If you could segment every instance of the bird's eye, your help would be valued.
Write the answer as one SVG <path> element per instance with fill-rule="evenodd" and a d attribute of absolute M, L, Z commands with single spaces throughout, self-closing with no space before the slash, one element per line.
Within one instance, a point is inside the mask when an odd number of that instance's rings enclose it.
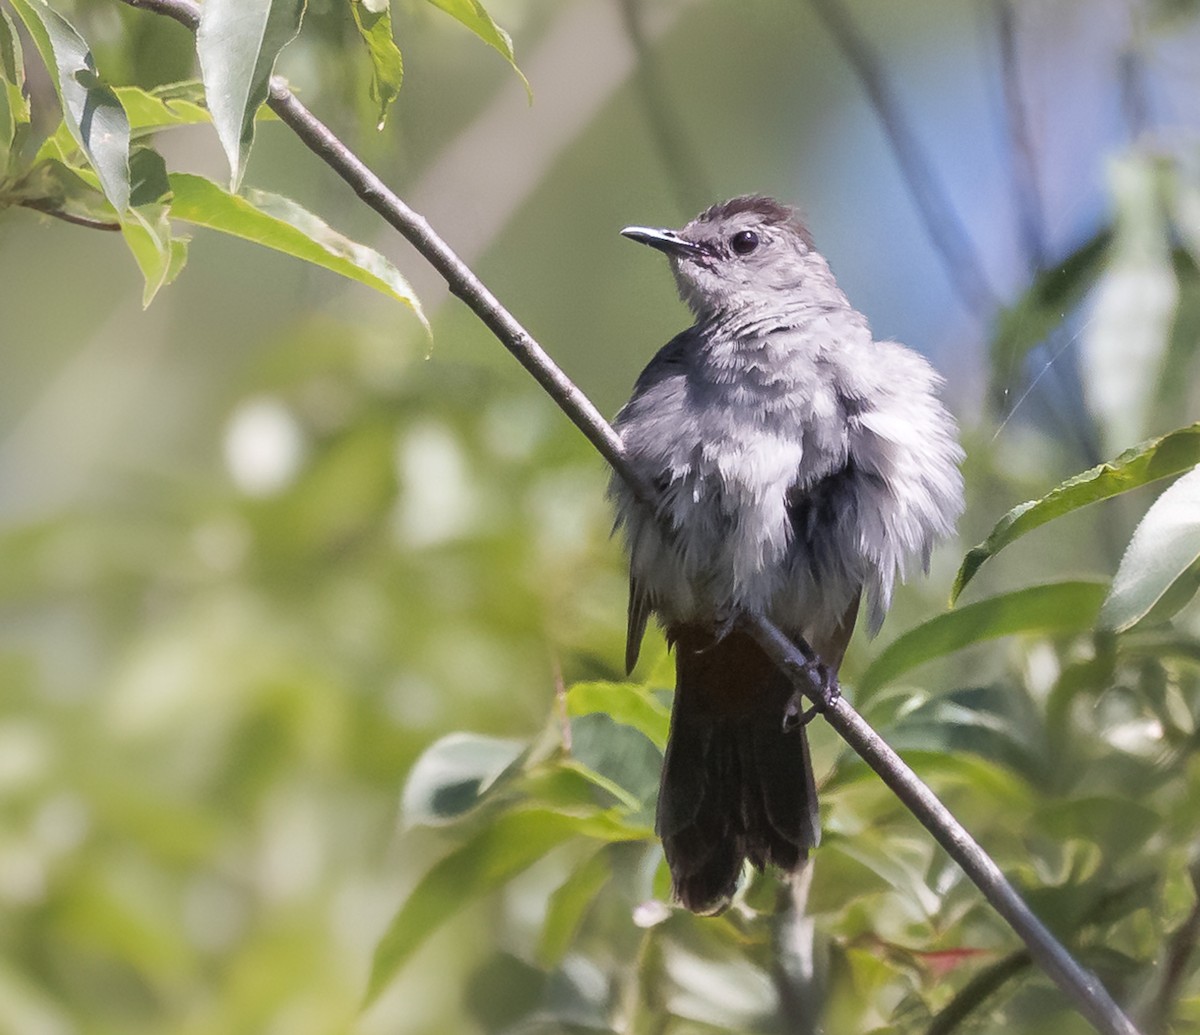
<path fill-rule="evenodd" d="M 738 255 L 746 255 L 753 251 L 759 244 L 759 238 L 757 234 L 749 230 L 743 230 L 733 235 L 730 242 L 733 249 Z"/>

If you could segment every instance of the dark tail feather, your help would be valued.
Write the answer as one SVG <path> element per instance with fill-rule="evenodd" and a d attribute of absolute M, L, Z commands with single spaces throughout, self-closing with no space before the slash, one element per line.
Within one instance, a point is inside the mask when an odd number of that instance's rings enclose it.
<path fill-rule="evenodd" d="M 670 630 L 676 653 L 677 688 L 659 798 L 657 824 L 680 903 L 696 913 L 719 913 L 731 899 L 745 858 L 761 869 L 769 863 L 789 871 L 797 869 L 820 838 L 817 799 L 806 735 L 802 729 L 784 734 L 781 721 L 793 688 L 748 635 L 735 630 L 715 644 L 711 631 L 688 627 Z"/>

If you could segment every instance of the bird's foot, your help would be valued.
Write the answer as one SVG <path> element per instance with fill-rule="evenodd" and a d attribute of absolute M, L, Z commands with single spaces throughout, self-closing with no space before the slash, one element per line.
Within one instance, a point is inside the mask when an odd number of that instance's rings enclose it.
<path fill-rule="evenodd" d="M 786 733 L 808 725 L 818 713 L 823 713 L 835 704 L 841 696 L 840 690 L 836 677 L 828 667 L 814 657 L 806 663 L 805 670 L 813 686 L 814 703 L 805 708 L 805 696 L 799 689 L 795 690 L 786 707 L 783 719 L 783 731 Z"/>

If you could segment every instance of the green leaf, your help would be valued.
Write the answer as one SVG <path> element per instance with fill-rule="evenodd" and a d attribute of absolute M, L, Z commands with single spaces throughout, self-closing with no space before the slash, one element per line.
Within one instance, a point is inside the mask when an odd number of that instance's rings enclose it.
<path fill-rule="evenodd" d="M 382 129 L 389 109 L 399 93 L 403 77 L 403 66 L 402 55 L 393 38 L 390 14 L 390 3 L 386 0 L 371 3 L 367 0 L 350 0 L 351 11 L 358 31 L 368 50 L 372 63 L 372 76 L 370 94 L 378 109 L 377 128 Z"/>
<path fill-rule="evenodd" d="M 219 138 L 228 158 L 231 171 L 231 189 L 236 190 L 241 182 L 254 136 L 256 112 L 269 95 L 269 83 L 279 52 L 299 34 L 307 0 L 207 0 L 202 6 L 197 38 L 197 47 L 208 104 Z"/>
<path fill-rule="evenodd" d="M 1000 314 L 990 350 L 992 396 L 995 409 L 1004 409 L 1004 395 L 1010 388 L 1029 352 L 1044 341 L 1049 335 L 1079 303 L 1095 282 L 1104 267 L 1111 235 L 1106 231 L 1093 237 L 1062 262 L 1038 274 L 1030 287 L 1018 301 Z"/>
<path fill-rule="evenodd" d="M 117 87 L 116 93 L 128 116 L 132 133 L 136 136 L 175 126 L 202 124 L 212 122 L 212 117 L 204 103 L 204 87 L 199 81 L 188 81 L 145 90 L 138 87 Z"/>
<path fill-rule="evenodd" d="M 1118 632 L 1126 630 L 1143 618 L 1167 591 L 1200 557 L 1200 468 L 1194 468 L 1165 490 L 1149 509 L 1136 529 L 1125 552 L 1100 613 L 1100 625 Z"/>
<path fill-rule="evenodd" d="M 520 78 L 531 100 L 532 92 L 528 81 L 516 63 L 511 39 L 507 33 L 495 23 L 479 0 L 427 0 L 432 4 L 452 16 L 505 58 Z"/>
<path fill-rule="evenodd" d="M 129 197 L 129 161 L 130 129 L 128 120 L 115 92 L 103 84 L 96 70 L 88 44 L 63 17 L 41 0 L 10 0 L 26 26 L 54 79 L 62 105 L 64 122 L 97 174 L 104 193 L 118 213 L 124 213 Z"/>
<path fill-rule="evenodd" d="M 458 818 L 474 807 L 502 773 L 519 758 L 525 746 L 521 742 L 455 731 L 438 740 L 423 753 L 411 769 L 402 797 L 402 812 L 406 824 L 442 824 Z"/>
<path fill-rule="evenodd" d="M 608 840 L 625 840 L 625 830 L 599 812 L 571 814 L 542 809 L 523 809 L 502 814 L 481 831 L 441 861 L 423 877 L 393 919 L 376 949 L 366 999 L 372 1002 L 421 945 L 437 929 L 467 903 L 498 888 L 544 856 L 547 852 L 573 836 L 582 835 Z"/>
<path fill-rule="evenodd" d="M 574 718 L 593 714 L 606 714 L 615 721 L 637 729 L 661 751 L 665 751 L 669 730 L 670 712 L 647 687 L 641 684 L 602 682 L 575 683 L 570 689 L 567 698 L 568 714 Z"/>
<path fill-rule="evenodd" d="M 11 171 L 11 158 L 20 128 L 29 124 L 31 110 L 23 92 L 24 77 L 23 56 L 15 26 L 6 11 L 0 8 L 0 183 Z"/>
<path fill-rule="evenodd" d="M 160 288 L 174 280 L 186 262 L 187 244 L 185 239 L 172 237 L 167 205 L 130 209 L 121 223 L 122 235 L 144 277 L 143 308 L 148 307 Z"/>
<path fill-rule="evenodd" d="M 925 662 L 982 641 L 1021 632 L 1052 634 L 1081 631 L 1092 628 L 1105 595 L 1104 583 L 1073 581 L 1035 586 L 995 596 L 938 616 L 903 634 L 885 648 L 862 676 L 857 687 L 862 699 L 896 677 Z"/>
<path fill-rule="evenodd" d="M 428 325 L 417 299 L 399 271 L 381 254 L 342 235 L 296 203 L 280 196 L 258 191 L 248 191 L 245 196 L 230 194 L 211 181 L 197 175 L 176 173 L 169 176 L 172 190 L 171 215 L 176 218 L 251 241 L 306 261 L 368 286 L 410 307 L 428 330 Z"/>
<path fill-rule="evenodd" d="M 1145 442 L 1122 453 L 1116 459 L 1079 474 L 1064 482 L 1040 499 L 1026 502 L 1012 509 L 998 522 L 986 540 L 967 553 L 956 577 L 950 600 L 953 604 L 984 562 L 1015 540 L 1046 523 L 1087 505 L 1119 495 L 1165 477 L 1176 475 L 1200 463 L 1200 421 L 1162 437 Z"/>
<path fill-rule="evenodd" d="M 545 970 L 558 966 L 566 955 L 590 907 L 602 888 L 612 878 L 612 864 L 609 851 L 602 847 L 569 875 L 550 897 L 545 920 L 536 952 L 536 960 Z"/>

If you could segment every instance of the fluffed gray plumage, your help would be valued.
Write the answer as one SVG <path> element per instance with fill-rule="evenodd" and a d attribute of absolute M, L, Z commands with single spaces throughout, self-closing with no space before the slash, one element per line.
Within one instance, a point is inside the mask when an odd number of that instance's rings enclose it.
<path fill-rule="evenodd" d="M 819 839 L 816 792 L 804 733 L 782 731 L 791 685 L 747 635 L 730 624 L 740 612 L 764 615 L 793 638 L 803 638 L 836 673 L 864 597 L 872 634 L 881 624 L 895 584 L 915 557 L 926 567 L 935 542 L 950 534 L 962 508 L 961 454 L 954 421 L 937 398 L 942 380 L 920 355 L 894 342 L 875 342 L 865 318 L 851 307 L 793 211 L 768 198 L 748 195 L 709 208 L 680 231 L 630 226 L 623 234 L 665 252 L 695 323 L 660 350 L 637 380 L 632 397 L 614 421 L 629 459 L 659 491 L 658 513 L 639 501 L 618 476 L 609 487 L 631 560 L 627 665 L 632 670 L 650 614 L 657 615 L 676 654 L 677 686 L 656 820 L 679 900 L 694 912 L 720 912 L 735 890 L 744 860 L 795 871 Z"/>

